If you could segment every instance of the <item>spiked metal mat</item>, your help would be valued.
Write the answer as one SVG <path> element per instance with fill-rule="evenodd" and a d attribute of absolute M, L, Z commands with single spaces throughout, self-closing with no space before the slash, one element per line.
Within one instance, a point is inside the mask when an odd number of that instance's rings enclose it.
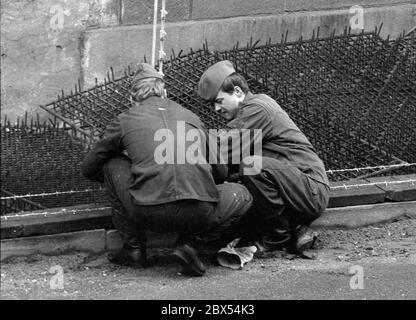
<path fill-rule="evenodd" d="M 251 42 L 243 47 L 236 45 L 231 50 L 210 52 L 206 43 L 201 49 L 187 53 L 172 54 L 169 60 L 164 63 L 165 80 L 169 98 L 199 115 L 208 128 L 221 128 L 225 126 L 224 120 L 215 112 L 213 107 L 199 98 L 196 91 L 197 83 L 204 70 L 217 61 L 227 59 L 233 62 L 237 71 L 245 76 L 253 93 L 268 93 L 281 105 L 310 140 L 328 169 L 338 169 L 385 165 L 416 161 L 416 39 L 414 31 L 395 40 L 380 38 L 380 27 L 371 32 L 354 34 L 347 28 L 342 34 L 319 38 L 319 28 L 311 39 L 288 42 L 286 33 L 278 43 L 267 42 L 261 45 Z M 103 83 L 98 83 L 92 88 L 82 91 L 79 84 L 68 94 L 61 93 L 57 100 L 41 107 L 66 124 L 65 129 L 46 130 L 41 134 L 28 130 L 16 130 L 13 126 L 2 126 L 2 161 L 4 154 L 10 157 L 6 165 L 22 173 L 8 180 L 11 171 L 2 165 L 2 183 L 5 176 L 4 192 L 19 194 L 37 191 L 34 185 L 42 185 L 48 190 L 74 190 L 74 186 L 88 188 L 92 186 L 79 175 L 79 164 L 86 151 L 100 136 L 106 127 L 117 115 L 130 107 L 129 90 L 134 68 L 128 68 L 122 77 L 115 78 L 112 68 Z M 378 174 L 388 174 L 387 170 L 368 170 L 364 172 L 354 171 L 329 173 L 330 180 L 336 181 Z M 59 180 L 44 174 L 45 180 L 34 176 L 33 172 L 43 172 L 35 166 L 47 166 L 49 172 L 59 172 Z M 394 169 L 391 173 L 414 173 L 414 167 Z M 36 199 L 26 199 L 42 206 L 57 205 L 46 201 L 37 203 Z M 24 154 L 28 160 L 20 162 L 15 160 Z M 80 201 L 97 201 L 88 195 Z M 73 203 L 79 195 L 71 194 L 66 199 L 73 197 Z M 20 150 L 18 143 L 31 149 Z M 50 146 L 51 150 L 47 151 L 44 146 Z M 8 141 L 3 149 L 4 140 Z M 32 159 L 41 159 L 38 163 Z"/>

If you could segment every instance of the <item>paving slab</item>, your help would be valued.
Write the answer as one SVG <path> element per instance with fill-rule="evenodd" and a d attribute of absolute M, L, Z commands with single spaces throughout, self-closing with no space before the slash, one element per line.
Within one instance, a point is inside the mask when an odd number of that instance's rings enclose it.
<path fill-rule="evenodd" d="M 355 206 L 328 209 L 316 220 L 311 225 L 312 228 L 317 229 L 321 228 L 332 229 L 340 228 L 347 229 L 352 229 L 369 225 L 387 222 L 405 215 L 410 217 L 414 217 L 416 213 L 416 201 L 408 201 L 410 202 L 389 203 Z"/>
<path fill-rule="evenodd" d="M 92 230 L 41 236 L 1 240 L 1 248 L 0 261 L 4 261 L 14 256 L 28 256 L 36 254 L 53 255 L 58 255 L 66 253 L 81 251 L 89 252 L 97 254 L 105 252 L 106 233 L 104 229 L 99 229 L 97 230 Z"/>

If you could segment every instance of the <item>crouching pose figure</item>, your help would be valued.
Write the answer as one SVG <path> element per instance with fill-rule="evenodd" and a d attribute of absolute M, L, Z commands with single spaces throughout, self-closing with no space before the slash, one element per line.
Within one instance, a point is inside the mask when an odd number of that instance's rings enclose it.
<path fill-rule="evenodd" d="M 131 89 L 131 108 L 120 114 L 115 121 L 108 126 L 101 138 L 87 155 L 82 165 L 82 172 L 86 178 L 104 183 L 113 208 L 113 224 L 120 234 L 124 243 L 123 249 L 110 257 L 111 261 L 121 264 L 146 266 L 146 232 L 165 233 L 179 232 L 179 237 L 173 255 L 183 267 L 183 273 L 195 276 L 202 276 L 207 269 L 199 257 L 197 244 L 215 244 L 219 247 L 223 246 L 222 237 L 248 210 L 252 203 L 252 197 L 245 186 L 234 183 L 222 184 L 227 176 L 227 165 L 208 164 L 209 145 L 206 149 L 207 140 L 204 136 L 206 131 L 200 119 L 193 113 L 167 98 L 162 75 L 148 64 L 140 64 L 133 78 Z"/>
<path fill-rule="evenodd" d="M 226 59 L 211 66 L 202 74 L 198 87 L 199 95 L 204 99 L 213 103 L 216 109 L 228 122 L 228 130 L 226 135 L 219 134 L 219 139 L 230 139 L 229 131 L 244 135 L 249 131 L 253 135 L 260 131 L 260 139 L 254 139 L 248 147 L 255 151 L 253 157 L 241 158 L 238 167 L 238 179 L 248 188 L 254 199 L 253 210 L 241 220 L 241 233 L 244 229 L 247 237 L 251 237 L 270 249 L 288 248 L 297 253 L 301 253 L 312 246 L 315 237 L 308 227 L 326 208 L 329 200 L 329 184 L 323 163 L 307 138 L 276 101 L 267 95 L 251 93 L 244 77 L 236 72 L 231 62 Z M 230 142 L 229 163 L 236 154 L 245 155 L 244 150 L 239 153 L 236 149 L 241 148 L 241 143 Z"/>

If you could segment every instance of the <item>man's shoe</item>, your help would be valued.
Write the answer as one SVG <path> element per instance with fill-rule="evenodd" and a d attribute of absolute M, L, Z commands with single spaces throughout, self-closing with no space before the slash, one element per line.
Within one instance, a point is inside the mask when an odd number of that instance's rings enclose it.
<path fill-rule="evenodd" d="M 306 226 L 297 226 L 299 227 L 295 228 L 294 235 L 294 239 L 293 244 L 291 249 L 293 253 L 301 255 L 305 251 L 313 248 L 313 246 L 317 238 L 318 234 L 317 232 L 313 230 Z"/>
<path fill-rule="evenodd" d="M 141 266 L 145 268 L 147 267 L 147 263 L 146 246 L 144 245 L 139 246 L 135 247 L 129 246 L 125 244 L 122 249 L 118 252 L 114 254 L 109 253 L 108 257 L 109 261 L 116 264 L 126 266 L 137 267 Z"/>
<path fill-rule="evenodd" d="M 287 247 L 290 243 L 291 236 L 290 233 L 286 230 L 282 230 L 280 229 L 276 228 L 274 229 L 263 236 L 261 241 L 262 249 L 265 251 L 270 251 L 281 250 Z"/>
<path fill-rule="evenodd" d="M 206 268 L 200 259 L 198 258 L 196 250 L 188 244 L 184 244 L 179 246 L 173 251 L 173 255 L 176 260 L 182 265 L 182 272 L 184 275 L 195 276 L 201 276 L 205 274 Z"/>

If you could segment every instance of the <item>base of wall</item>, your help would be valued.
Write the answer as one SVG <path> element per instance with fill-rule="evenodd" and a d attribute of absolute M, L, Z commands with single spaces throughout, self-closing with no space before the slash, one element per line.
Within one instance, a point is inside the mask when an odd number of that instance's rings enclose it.
<path fill-rule="evenodd" d="M 98 208 L 91 206 L 85 205 L 69 208 L 61 208 L 42 210 L 21 214 L 1 216 L 1 252 L 0 261 L 4 261 L 14 256 L 26 256 L 38 254 L 56 255 L 76 251 L 84 251 L 96 254 L 120 249 L 123 245 L 120 236 L 111 223 L 111 207 Z M 327 209 L 319 218 L 312 223 L 311 227 L 317 229 L 332 229 L 336 228 L 349 229 L 387 222 L 406 215 L 416 219 L 416 185 L 411 183 L 389 184 L 384 183 L 366 187 L 356 188 L 348 188 L 348 185 L 357 184 L 357 180 L 336 183 L 331 186 L 342 185 L 347 187 L 331 191 L 330 204 L 331 208 Z M 172 247 L 178 235 L 175 233 L 167 234 L 147 233 L 148 248 Z M 383 181 L 407 181 L 416 179 L 416 174 L 380 178 Z M 380 182 L 379 178 L 371 178 L 363 182 Z"/>
<path fill-rule="evenodd" d="M 97 229 L 93 230 L 66 233 L 50 235 L 1 240 L 0 262 L 6 262 L 14 257 L 21 256 L 29 256 L 38 254 L 49 255 L 57 255 L 74 252 L 85 252 L 93 254 L 100 254 L 112 251 L 116 251 L 122 248 L 122 241 L 120 236 L 116 230 Z M 416 218 L 416 201 L 409 202 L 389 203 L 328 209 L 323 215 L 312 223 L 311 227 L 314 229 L 350 229 L 388 222 L 403 216 L 407 216 L 410 218 Z M 173 247 L 177 238 L 178 234 L 174 233 L 170 234 L 160 234 L 152 233 L 148 235 L 148 248 L 154 248 Z"/>

